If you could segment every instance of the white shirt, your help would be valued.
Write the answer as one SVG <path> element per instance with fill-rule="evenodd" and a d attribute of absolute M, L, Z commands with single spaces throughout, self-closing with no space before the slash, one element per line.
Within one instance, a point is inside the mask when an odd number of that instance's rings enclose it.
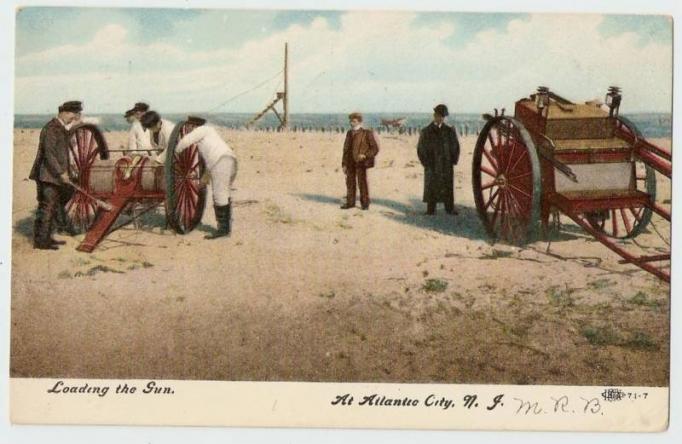
<path fill-rule="evenodd" d="M 149 135 L 149 139 L 152 149 L 157 150 L 163 150 L 153 159 L 160 163 L 165 163 L 167 149 L 169 144 L 171 135 L 176 124 L 165 119 L 161 119 L 161 126 L 158 137 L 158 144 L 154 140 L 153 131 L 148 131 Z"/>
<path fill-rule="evenodd" d="M 221 138 L 216 129 L 211 126 L 203 125 L 194 129 L 180 140 L 176 147 L 176 152 L 179 153 L 196 142 L 200 153 L 206 163 L 206 165 L 209 170 L 223 157 L 231 157 L 236 159 L 236 155 L 226 142 Z"/>
<path fill-rule="evenodd" d="M 150 137 L 150 132 L 143 128 L 139 120 L 134 120 L 131 125 L 129 132 L 127 150 L 151 150 L 152 148 Z"/>
<path fill-rule="evenodd" d="M 73 120 L 70 124 L 66 124 L 60 121 L 68 131 L 77 126 L 85 124 L 100 125 L 100 119 L 96 117 L 91 117 L 81 116 L 81 119 Z"/>

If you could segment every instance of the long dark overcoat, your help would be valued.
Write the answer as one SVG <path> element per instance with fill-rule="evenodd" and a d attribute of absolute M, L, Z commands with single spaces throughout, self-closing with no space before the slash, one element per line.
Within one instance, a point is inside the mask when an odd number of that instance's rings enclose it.
<path fill-rule="evenodd" d="M 417 148 L 418 157 L 424 168 L 424 185 L 423 202 L 432 202 L 454 203 L 454 167 L 458 162 L 460 150 L 459 142 L 455 129 L 448 125 L 444 124 L 439 128 L 433 122 L 421 130 Z"/>
<path fill-rule="evenodd" d="M 43 127 L 40 136 L 38 150 L 29 178 L 33 180 L 51 183 L 59 185 L 64 185 L 59 176 L 66 171 L 68 167 L 68 132 L 57 118 L 54 118 Z"/>

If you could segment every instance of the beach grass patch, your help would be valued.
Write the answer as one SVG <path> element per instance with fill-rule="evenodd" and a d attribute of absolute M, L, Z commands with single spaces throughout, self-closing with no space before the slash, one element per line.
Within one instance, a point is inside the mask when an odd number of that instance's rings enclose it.
<path fill-rule="evenodd" d="M 658 346 L 649 335 L 644 332 L 638 331 L 632 334 L 628 339 L 624 341 L 622 345 L 625 347 L 634 349 L 639 350 L 657 350 Z"/>
<path fill-rule="evenodd" d="M 513 252 L 509 251 L 505 251 L 494 249 L 489 253 L 487 253 L 478 258 L 484 260 L 493 260 L 501 258 L 507 258 L 512 256 Z"/>
<path fill-rule="evenodd" d="M 324 299 L 331 299 L 335 298 L 335 292 L 333 291 L 329 291 L 327 292 L 322 292 L 318 294 L 318 296 Z"/>
<path fill-rule="evenodd" d="M 592 281 L 587 284 L 589 288 L 596 289 L 603 289 L 615 285 L 615 282 L 608 279 L 602 278 L 603 279 L 598 279 L 594 281 Z"/>
<path fill-rule="evenodd" d="M 615 330 L 609 327 L 599 327 L 587 326 L 582 329 L 581 333 L 591 345 L 601 346 L 616 345 L 621 345 L 622 340 Z"/>
<path fill-rule="evenodd" d="M 639 290 L 637 293 L 627 300 L 627 302 L 634 305 L 650 307 L 659 307 L 661 304 L 658 300 L 649 299 L 645 293 Z"/>
<path fill-rule="evenodd" d="M 98 265 L 89 269 L 85 272 L 78 272 L 74 274 L 74 277 L 90 276 L 94 276 L 96 274 L 101 272 L 105 273 L 109 272 L 110 273 L 124 274 L 124 272 L 104 265 Z"/>
<path fill-rule="evenodd" d="M 551 305 L 559 307 L 571 307 L 575 305 L 575 301 L 572 295 L 575 291 L 575 289 L 567 287 L 563 288 L 556 286 L 552 286 L 546 290 L 546 295 Z"/>
<path fill-rule="evenodd" d="M 426 279 L 426 280 L 422 287 L 422 290 L 428 293 L 441 293 L 445 291 L 448 286 L 448 282 L 441 279 L 434 278 Z"/>
<path fill-rule="evenodd" d="M 264 211 L 268 220 L 273 223 L 290 224 L 294 222 L 293 218 L 280 207 L 274 203 L 270 202 L 266 204 Z"/>

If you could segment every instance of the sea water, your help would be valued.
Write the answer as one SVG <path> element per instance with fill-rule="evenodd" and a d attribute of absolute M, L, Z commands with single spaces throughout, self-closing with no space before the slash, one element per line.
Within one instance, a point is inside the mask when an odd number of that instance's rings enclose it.
<path fill-rule="evenodd" d="M 310 114 L 296 113 L 290 115 L 289 127 L 310 130 L 348 128 L 348 123 L 347 113 Z M 625 114 L 647 138 L 660 138 L 671 137 L 672 130 L 671 117 L 670 113 L 640 113 L 636 114 Z M 380 128 L 382 119 L 391 119 L 405 118 L 405 128 L 420 128 L 427 125 L 432 118 L 430 113 L 385 113 L 364 113 L 365 127 Z M 214 125 L 232 128 L 242 128 L 255 115 L 250 113 L 215 113 L 213 114 L 199 114 Z M 448 117 L 448 122 L 454 125 L 459 133 L 474 134 L 482 128 L 485 123 L 480 114 L 454 114 Z M 127 130 L 129 126 L 122 114 L 90 114 L 84 113 L 90 118 L 98 118 L 100 127 L 105 131 L 116 131 Z M 40 128 L 53 116 L 49 115 L 32 115 L 16 114 L 14 124 L 14 128 Z M 254 126 L 258 128 L 275 128 L 279 126 L 279 122 L 274 114 L 268 113 Z M 162 116 L 175 122 L 186 119 L 187 114 L 171 113 Z"/>

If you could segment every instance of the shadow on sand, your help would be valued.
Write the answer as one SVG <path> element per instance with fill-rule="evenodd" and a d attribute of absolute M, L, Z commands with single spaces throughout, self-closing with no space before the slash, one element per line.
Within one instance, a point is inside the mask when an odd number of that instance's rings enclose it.
<path fill-rule="evenodd" d="M 174 230 L 167 224 L 166 217 L 166 213 L 161 206 L 155 210 L 157 211 L 151 211 L 141 216 L 138 220 L 139 222 L 137 228 L 142 231 L 150 231 L 151 228 L 156 228 L 161 227 L 167 229 L 170 233 L 174 233 Z M 201 222 L 193 229 L 205 233 L 211 233 L 216 230 L 212 227 Z M 131 219 L 122 214 L 120 221 L 116 225 L 123 223 Z M 134 225 L 128 225 L 129 228 Z"/>
<path fill-rule="evenodd" d="M 121 229 L 135 229 L 140 231 L 158 234 L 152 231 L 153 228 L 166 228 L 168 233 L 174 233 L 173 229 L 167 226 L 165 212 L 160 208 L 155 211 L 151 211 L 140 216 L 137 220 L 137 226 L 131 221 L 131 217 L 125 214 L 121 214 L 114 225 L 114 230 Z M 14 226 L 14 233 L 19 235 L 30 241 L 33 241 L 33 226 L 35 218 L 35 211 L 33 211 L 30 216 L 18 220 Z M 213 233 L 215 228 L 200 222 L 194 229 L 204 233 Z"/>
<path fill-rule="evenodd" d="M 443 208 L 439 203 L 436 216 L 430 216 L 424 215 L 425 205 L 420 199 L 412 198 L 408 203 L 382 198 L 374 198 L 371 202 L 370 212 L 378 212 L 391 220 L 416 227 L 422 229 L 429 230 L 448 235 L 463 237 L 470 239 L 490 241 L 489 238 L 479 219 L 475 208 L 460 205 L 456 206 L 460 215 L 454 216 L 446 214 Z M 307 200 L 337 206 L 341 205 L 341 199 L 326 195 L 302 193 L 294 195 Z"/>
<path fill-rule="evenodd" d="M 18 234 L 27 239 L 28 240 L 33 241 L 33 226 L 35 218 L 35 211 L 33 211 L 30 216 L 18 220 L 14 226 L 14 233 Z"/>
<path fill-rule="evenodd" d="M 493 243 L 492 239 L 488 235 L 481 222 L 475 207 L 456 205 L 460 215 L 454 216 L 446 214 L 441 203 L 437 208 L 437 214 L 433 216 L 424 215 L 425 205 L 419 198 L 412 198 L 409 203 L 375 197 L 372 201 L 371 211 L 377 211 L 386 217 L 397 222 L 444 234 L 478 240 L 482 240 Z M 568 224 L 562 224 L 560 231 L 553 230 L 550 235 L 552 242 L 567 241 L 582 238 L 590 238 L 578 227 Z M 326 195 L 301 193 L 294 195 L 307 200 L 337 206 L 342 203 L 342 199 Z M 540 239 L 546 239 L 541 234 Z"/>

